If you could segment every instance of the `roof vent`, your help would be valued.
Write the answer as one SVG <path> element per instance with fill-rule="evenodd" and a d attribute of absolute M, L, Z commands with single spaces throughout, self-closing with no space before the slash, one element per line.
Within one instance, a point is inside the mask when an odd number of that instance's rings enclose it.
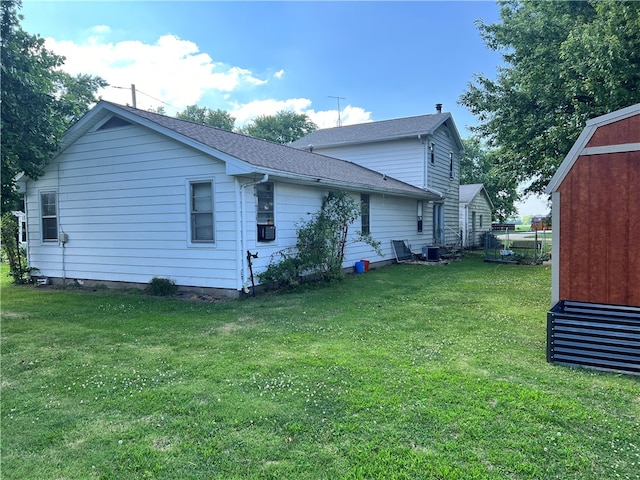
<path fill-rule="evenodd" d="M 435 106 L 437 113 L 442 113 L 442 108 L 443 104 L 441 103 L 437 103 Z"/>

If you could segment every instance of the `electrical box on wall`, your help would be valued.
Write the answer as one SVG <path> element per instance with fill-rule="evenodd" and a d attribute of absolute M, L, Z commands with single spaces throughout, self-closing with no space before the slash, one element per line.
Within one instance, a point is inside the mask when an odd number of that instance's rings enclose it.
<path fill-rule="evenodd" d="M 257 236 L 258 236 L 257 240 L 262 242 L 267 241 L 274 241 L 276 238 L 276 232 L 275 225 L 263 225 L 257 224 Z"/>

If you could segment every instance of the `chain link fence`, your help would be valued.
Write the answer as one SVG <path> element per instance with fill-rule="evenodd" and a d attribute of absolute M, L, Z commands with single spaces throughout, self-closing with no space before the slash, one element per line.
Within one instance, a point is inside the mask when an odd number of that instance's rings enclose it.
<path fill-rule="evenodd" d="M 539 231 L 516 233 L 512 231 L 506 230 L 502 232 L 498 231 L 487 232 L 484 236 L 484 260 L 490 262 L 514 263 L 523 264 L 540 264 L 551 259 L 551 231 Z"/>

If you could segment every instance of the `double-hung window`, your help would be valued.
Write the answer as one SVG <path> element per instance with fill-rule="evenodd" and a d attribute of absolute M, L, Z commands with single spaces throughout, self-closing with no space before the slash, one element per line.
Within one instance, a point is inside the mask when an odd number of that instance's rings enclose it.
<path fill-rule="evenodd" d="M 49 191 L 47 192 L 40 192 L 40 199 L 41 219 L 42 239 L 43 242 L 58 242 L 58 229 L 57 206 L 57 193 L 54 191 Z"/>
<path fill-rule="evenodd" d="M 207 181 L 198 181 L 190 182 L 189 186 L 190 194 L 190 234 L 192 243 L 214 243 L 215 238 L 214 233 L 213 182 L 209 180 Z"/>
<path fill-rule="evenodd" d="M 257 242 L 270 242 L 276 240 L 275 214 L 274 201 L 274 182 L 267 182 L 265 183 L 260 183 L 255 186 L 255 191 L 257 199 L 256 204 L 257 238 Z"/>
<path fill-rule="evenodd" d="M 361 194 L 361 233 L 365 235 L 370 233 L 370 196 L 367 194 Z"/>

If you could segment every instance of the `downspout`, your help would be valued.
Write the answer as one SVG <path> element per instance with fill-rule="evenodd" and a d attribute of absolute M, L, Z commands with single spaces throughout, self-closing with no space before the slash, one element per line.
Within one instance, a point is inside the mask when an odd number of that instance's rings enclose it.
<path fill-rule="evenodd" d="M 244 188 L 267 182 L 269 178 L 269 174 L 264 174 L 263 178 L 257 182 L 245 183 L 240 185 L 240 220 L 239 233 L 241 248 L 241 252 L 240 256 L 241 260 L 241 270 L 240 274 L 241 278 L 241 286 L 244 293 L 248 293 L 248 281 L 246 273 L 247 267 L 246 259 L 247 243 L 245 232 L 246 228 L 246 215 L 245 192 Z"/>

